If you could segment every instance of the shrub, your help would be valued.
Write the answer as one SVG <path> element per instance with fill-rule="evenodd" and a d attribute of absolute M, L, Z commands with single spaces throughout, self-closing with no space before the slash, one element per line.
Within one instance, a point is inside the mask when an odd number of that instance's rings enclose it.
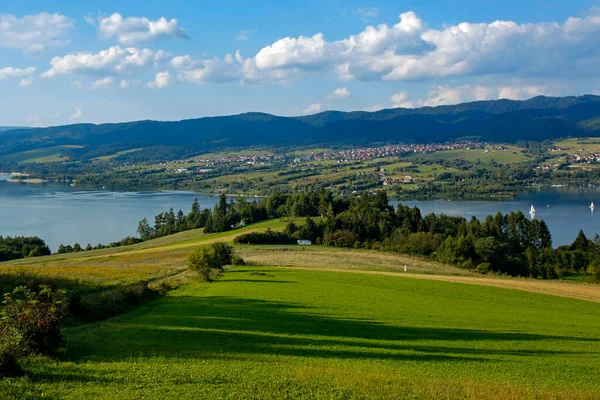
<path fill-rule="evenodd" d="M 24 286 L 16 287 L 12 293 L 5 294 L 3 302 L 4 306 L 0 312 L 0 317 L 4 326 L 4 330 L 12 334 L 11 332 L 19 336 L 18 352 L 22 354 L 33 353 L 52 355 L 60 348 L 64 340 L 62 333 L 62 321 L 68 310 L 65 291 L 52 289 L 46 285 L 40 285 L 38 291 L 33 291 Z"/>
<path fill-rule="evenodd" d="M 192 252 L 188 259 L 187 265 L 189 269 L 198 273 L 203 280 L 210 282 L 212 279 L 213 270 L 217 267 L 216 257 L 212 248 L 198 248 Z"/>
<path fill-rule="evenodd" d="M 352 248 L 357 241 L 359 241 L 359 237 L 356 233 L 349 231 L 343 230 L 345 231 L 337 231 L 331 234 L 326 236 L 323 240 L 323 244 L 330 246 Z"/>
<path fill-rule="evenodd" d="M 0 322 L 0 377 L 22 376 L 23 372 L 17 361 L 17 358 L 19 354 L 19 346 L 22 339 L 16 329 L 1 321 Z"/>
<path fill-rule="evenodd" d="M 252 232 L 244 234 L 239 236 L 234 239 L 234 243 L 239 244 L 262 244 L 266 245 L 289 244 L 295 244 L 296 240 L 288 233 L 276 232 L 269 230 L 265 232 Z"/>
<path fill-rule="evenodd" d="M 241 257 L 237 255 L 233 255 L 231 264 L 234 266 L 242 266 L 246 265 L 246 264 L 245 260 Z"/>
<path fill-rule="evenodd" d="M 224 266 L 232 264 L 232 259 L 234 252 L 234 250 L 232 246 L 226 243 L 222 242 L 216 242 L 212 244 L 212 249 L 214 254 L 215 260 L 215 269 L 222 270 Z"/>
<path fill-rule="evenodd" d="M 492 268 L 490 263 L 486 262 L 482 263 L 480 263 L 476 268 L 476 272 L 483 274 L 486 274 L 492 271 Z"/>

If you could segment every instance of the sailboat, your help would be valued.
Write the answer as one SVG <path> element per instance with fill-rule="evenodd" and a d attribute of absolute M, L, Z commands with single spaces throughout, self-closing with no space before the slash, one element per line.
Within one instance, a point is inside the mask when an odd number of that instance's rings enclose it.
<path fill-rule="evenodd" d="M 595 207 L 593 202 L 592 202 L 589 208 L 590 208 L 592 212 L 594 211 Z"/>
<path fill-rule="evenodd" d="M 533 205 L 531 205 L 531 209 L 530 209 L 529 213 L 533 215 L 534 213 L 535 215 L 536 211 Z"/>

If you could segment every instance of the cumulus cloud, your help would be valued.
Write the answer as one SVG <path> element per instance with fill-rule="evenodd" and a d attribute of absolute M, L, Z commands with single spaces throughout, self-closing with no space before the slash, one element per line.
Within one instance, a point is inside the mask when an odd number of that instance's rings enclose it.
<path fill-rule="evenodd" d="M 288 78 L 312 72 L 335 72 L 342 80 L 375 80 L 418 81 L 460 76 L 506 75 L 515 77 L 548 76 L 562 76 L 566 73 L 593 76 L 600 67 L 600 16 L 591 12 L 583 18 L 570 17 L 562 24 L 557 22 L 520 24 L 510 21 L 496 21 L 488 23 L 475 23 L 465 22 L 440 29 L 430 29 L 425 22 L 412 11 L 400 14 L 398 23 L 391 26 L 384 24 L 366 27 L 362 32 L 337 41 L 327 41 L 321 32 L 311 36 L 286 37 L 264 47 L 244 65 L 239 65 L 239 73 L 246 78 L 249 71 L 259 75 L 282 75 Z"/>
<path fill-rule="evenodd" d="M 101 37 L 107 39 L 116 38 L 119 43 L 123 45 L 133 45 L 140 42 L 151 41 L 168 38 L 169 39 L 189 39 L 184 29 L 180 27 L 178 21 L 174 19 L 167 20 L 166 18 L 162 17 L 154 21 L 144 17 L 124 17 L 118 13 L 114 13 L 107 17 L 99 17 L 97 23 L 99 33 Z"/>
<path fill-rule="evenodd" d="M 74 22 L 72 19 L 60 14 L 41 13 L 33 15 L 26 15 L 20 18 L 10 14 L 0 14 L 0 47 L 14 48 L 21 50 L 27 54 L 38 54 L 43 52 L 48 48 L 67 45 L 69 41 L 66 37 L 68 33 L 74 26 Z"/>
<path fill-rule="evenodd" d="M 347 88 L 343 87 L 344 88 L 339 88 L 335 90 L 330 94 L 326 98 L 333 99 L 342 99 L 347 98 L 351 96 L 351 93 Z"/>
<path fill-rule="evenodd" d="M 114 82 L 114 78 L 110 77 L 104 77 L 106 78 L 99 79 L 93 82 L 91 86 L 92 89 L 107 88 L 111 87 Z"/>
<path fill-rule="evenodd" d="M 23 87 L 27 87 L 32 85 L 35 79 L 34 77 L 28 77 L 20 80 L 19 85 Z"/>
<path fill-rule="evenodd" d="M 560 94 L 558 89 L 549 85 L 535 85 L 520 84 L 512 86 L 510 85 L 488 86 L 466 85 L 456 87 L 440 86 L 431 89 L 427 99 L 422 99 L 417 102 L 419 105 L 430 106 L 449 105 L 473 101 L 502 99 L 519 100 L 523 100 L 543 94 Z"/>
<path fill-rule="evenodd" d="M 305 114 L 314 114 L 319 112 L 323 109 L 323 105 L 319 103 L 314 103 L 307 107 L 303 112 Z"/>
<path fill-rule="evenodd" d="M 73 113 L 70 117 L 70 121 L 71 119 L 72 121 L 80 119 L 83 114 L 82 110 L 80 107 L 76 107 L 74 114 Z"/>
<path fill-rule="evenodd" d="M 161 89 L 167 86 L 171 83 L 172 80 L 170 75 L 168 71 L 163 71 L 165 72 L 160 72 L 156 74 L 155 79 L 154 81 L 148 83 L 146 87 L 153 89 Z"/>
<path fill-rule="evenodd" d="M 34 67 L 23 68 L 25 69 L 10 67 L 7 67 L 0 69 L 0 79 L 17 78 L 27 77 L 33 75 L 37 69 Z"/>
<path fill-rule="evenodd" d="M 415 108 L 415 104 L 413 101 L 409 100 L 409 96 L 407 92 L 399 92 L 394 94 L 391 98 L 392 103 L 394 108 Z"/>
<path fill-rule="evenodd" d="M 127 73 L 134 69 L 150 65 L 154 61 L 155 53 L 149 49 L 140 49 L 132 47 L 122 48 L 117 45 L 101 51 L 97 53 L 80 53 L 70 54 L 63 57 L 54 57 L 51 61 L 51 68 L 40 76 L 44 78 L 51 78 L 57 75 L 77 73 L 89 74 L 110 73 Z"/>

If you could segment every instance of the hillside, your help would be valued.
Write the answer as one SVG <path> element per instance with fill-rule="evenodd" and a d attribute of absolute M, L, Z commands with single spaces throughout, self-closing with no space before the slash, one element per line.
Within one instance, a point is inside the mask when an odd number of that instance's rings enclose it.
<path fill-rule="evenodd" d="M 68 326 L 66 351 L 55 360 L 35 356 L 22 361 L 27 377 L 0 380 L 0 393 L 9 398 L 181 398 L 432 398 L 547 399 L 563 398 L 596 399 L 599 387 L 597 354 L 600 302 L 598 286 L 479 276 L 450 266 L 401 255 L 375 251 L 293 246 L 236 246 L 236 251 L 252 265 L 229 268 L 214 283 L 205 283 L 185 270 L 185 260 L 193 249 L 217 240 L 230 241 L 237 235 L 250 230 L 281 229 L 284 222 L 273 220 L 223 234 L 206 234 L 198 229 L 128 247 L 29 259 L 0 265 L 0 286 L 14 284 L 29 276 L 42 277 L 72 294 L 94 310 L 108 310 L 123 288 L 140 281 L 171 290 L 128 313 L 100 322 Z M 406 273 L 398 266 L 409 265 Z"/>
<path fill-rule="evenodd" d="M 55 146 L 82 146 L 69 152 L 69 159 L 86 159 L 134 148 L 145 148 L 135 155 L 141 159 L 164 159 L 187 156 L 217 149 L 257 146 L 308 145 L 336 145 L 347 146 L 374 143 L 428 143 L 452 141 L 462 137 L 477 137 L 485 141 L 515 142 L 521 140 L 539 141 L 570 136 L 591 136 L 600 132 L 600 96 L 587 96 L 557 98 L 540 96 L 526 101 L 499 100 L 473 102 L 450 106 L 428 107 L 413 109 L 390 109 L 373 112 L 351 112 L 329 111 L 304 117 L 282 117 L 260 113 L 249 113 L 231 116 L 211 117 L 172 122 L 162 121 L 142 121 L 107 124 L 80 124 L 43 128 L 10 130 L 3 132 L 3 140 L 0 146 L 0 155 Z"/>

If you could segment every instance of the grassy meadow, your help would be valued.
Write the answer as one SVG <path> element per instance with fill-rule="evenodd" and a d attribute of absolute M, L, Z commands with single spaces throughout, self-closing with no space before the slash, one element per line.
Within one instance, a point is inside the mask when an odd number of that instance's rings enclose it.
<path fill-rule="evenodd" d="M 600 286 L 482 276 L 458 268 L 400 254 L 310 246 L 236 246 L 236 250 L 250 265 L 228 269 L 213 283 L 203 283 L 184 268 L 190 251 L 218 240 L 231 242 L 236 235 L 254 230 L 283 229 L 287 221 L 271 220 L 221 234 L 206 234 L 201 230 L 184 232 L 131 246 L 0 263 L 0 288 L 26 275 L 49 279 L 72 290 L 95 293 L 141 282 L 177 282 L 177 288 L 117 316 L 97 322 L 69 325 L 66 329 L 67 349 L 55 359 L 32 357 L 23 361 L 27 376 L 0 380 L 0 399 L 126 398 L 161 399 L 325 398 L 334 399 L 379 398 L 595 399 L 600 390 Z M 108 299 L 97 295 L 94 302 Z"/>
<path fill-rule="evenodd" d="M 26 362 L 29 377 L 2 381 L 0 387 L 7 394 L 60 398 L 360 398 L 595 398 L 600 390 L 598 351 L 600 340 L 600 304 L 512 290 L 398 277 L 261 267 L 239 267 L 228 271 L 215 283 L 194 282 L 131 313 L 108 321 L 67 329 L 68 352 L 56 361 L 32 358 Z"/>

